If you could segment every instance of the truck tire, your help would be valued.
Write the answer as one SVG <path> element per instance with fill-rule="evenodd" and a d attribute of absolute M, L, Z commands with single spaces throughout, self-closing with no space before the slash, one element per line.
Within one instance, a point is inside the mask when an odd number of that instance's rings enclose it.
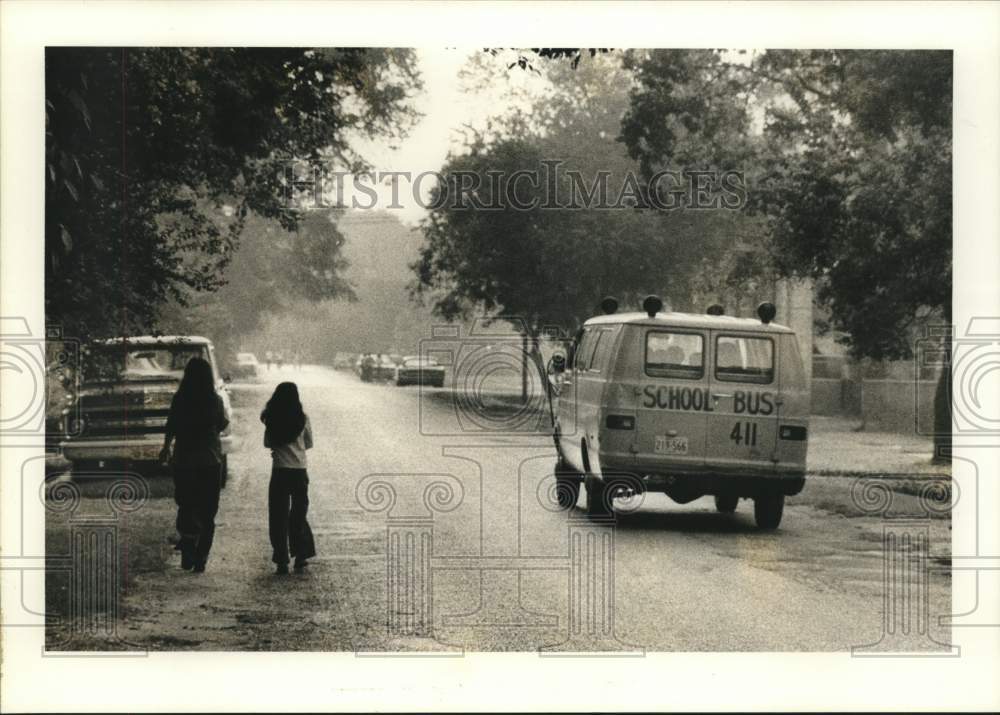
<path fill-rule="evenodd" d="M 756 524 L 760 530 L 776 530 L 782 520 L 784 501 L 784 494 L 766 494 L 755 497 L 754 502 L 754 512 Z"/>
<path fill-rule="evenodd" d="M 606 486 L 602 481 L 592 477 L 585 480 L 586 500 L 586 509 L 588 516 L 595 517 L 607 517 L 612 513 L 608 500 L 608 496 Z"/>
<path fill-rule="evenodd" d="M 556 494 L 559 506 L 563 509 L 572 509 L 578 501 L 580 488 L 580 479 L 573 477 L 562 477 L 557 475 L 556 479 L 557 483 L 556 488 Z"/>
<path fill-rule="evenodd" d="M 728 514 L 734 513 L 736 510 L 738 505 L 739 497 L 734 495 L 716 495 L 714 498 L 716 508 L 718 512 Z"/>

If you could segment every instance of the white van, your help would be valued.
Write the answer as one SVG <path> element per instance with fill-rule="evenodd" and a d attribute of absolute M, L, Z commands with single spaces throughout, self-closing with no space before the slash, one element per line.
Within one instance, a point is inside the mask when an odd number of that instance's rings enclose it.
<path fill-rule="evenodd" d="M 663 492 L 681 504 L 712 494 L 719 512 L 734 512 L 740 498 L 753 498 L 756 522 L 761 529 L 776 529 L 782 517 L 785 496 L 797 494 L 804 487 L 810 396 L 794 331 L 772 322 L 775 306 L 763 302 L 758 309 L 759 320 L 726 316 L 662 312 L 662 300 L 650 295 L 643 303 L 644 312 L 616 314 L 613 298 L 601 303 L 607 314 L 587 320 L 569 351 L 559 395 L 554 437 L 558 456 L 556 471 L 560 501 L 566 508 L 576 503 L 581 482 L 585 486 L 587 512 L 596 516 L 609 514 L 613 499 L 626 493 Z"/>

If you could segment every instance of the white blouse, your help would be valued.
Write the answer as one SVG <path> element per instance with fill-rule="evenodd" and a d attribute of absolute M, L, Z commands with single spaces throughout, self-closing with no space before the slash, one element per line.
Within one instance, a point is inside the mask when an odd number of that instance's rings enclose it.
<path fill-rule="evenodd" d="M 305 469 L 307 465 L 306 450 L 313 448 L 313 441 L 310 422 L 306 415 L 305 425 L 302 431 L 294 441 L 271 449 L 274 467 L 283 468 Z"/>

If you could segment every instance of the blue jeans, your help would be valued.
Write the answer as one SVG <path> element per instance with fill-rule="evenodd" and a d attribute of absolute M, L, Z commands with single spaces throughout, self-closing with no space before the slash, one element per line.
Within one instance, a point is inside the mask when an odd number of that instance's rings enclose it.
<path fill-rule="evenodd" d="M 269 534 L 273 552 L 272 561 L 277 564 L 287 564 L 291 555 L 298 560 L 305 560 L 316 555 L 313 534 L 306 518 L 309 504 L 308 493 L 308 476 L 305 469 L 297 469 L 273 467 L 269 487 Z"/>
<path fill-rule="evenodd" d="M 196 564 L 206 562 L 214 540 L 215 524 L 214 520 L 218 510 L 221 485 L 219 465 L 206 466 L 174 467 L 175 501 L 178 507 L 176 523 L 176 527 L 181 537 L 180 545 L 185 561 L 191 560 Z"/>

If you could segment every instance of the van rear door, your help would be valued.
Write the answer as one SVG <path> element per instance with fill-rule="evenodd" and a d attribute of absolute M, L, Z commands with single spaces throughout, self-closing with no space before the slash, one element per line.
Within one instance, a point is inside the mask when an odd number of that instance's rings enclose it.
<path fill-rule="evenodd" d="M 780 397 L 778 411 L 780 423 L 775 457 L 776 469 L 780 472 L 795 474 L 805 473 L 807 455 L 809 416 L 811 404 L 809 388 L 805 376 L 802 358 L 795 334 L 781 334 L 779 338 L 779 377 Z"/>
<path fill-rule="evenodd" d="M 712 368 L 709 376 L 713 408 L 708 417 L 706 466 L 722 473 L 773 471 L 778 429 L 777 335 L 718 331 L 712 331 Z"/>
<path fill-rule="evenodd" d="M 637 471 L 650 473 L 676 471 L 702 471 L 705 459 L 707 412 L 710 398 L 706 373 L 706 331 L 640 326 L 629 363 L 639 368 L 635 388 L 636 400 L 636 437 L 635 446 Z"/>

